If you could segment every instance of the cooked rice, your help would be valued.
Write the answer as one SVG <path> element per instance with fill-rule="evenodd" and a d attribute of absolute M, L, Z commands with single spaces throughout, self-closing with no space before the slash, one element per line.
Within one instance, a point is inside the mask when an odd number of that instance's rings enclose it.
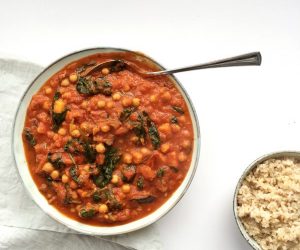
<path fill-rule="evenodd" d="M 267 250 L 296 250 L 300 250 L 300 164 L 293 158 L 285 159 L 270 159 L 260 164 L 247 175 L 239 191 L 237 199 L 238 205 L 238 215 L 249 235 L 255 239 L 262 249 Z"/>

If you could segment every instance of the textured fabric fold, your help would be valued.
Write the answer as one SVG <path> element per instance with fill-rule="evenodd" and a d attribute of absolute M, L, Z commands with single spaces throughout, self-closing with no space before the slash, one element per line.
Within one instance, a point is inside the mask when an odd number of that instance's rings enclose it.
<path fill-rule="evenodd" d="M 132 233 L 110 237 L 98 237 L 81 235 L 68 228 L 49 217 L 30 199 L 25 190 L 17 173 L 12 156 L 11 147 L 11 141 L 12 125 L 15 113 L 21 96 L 29 84 L 33 79 L 43 69 L 40 66 L 30 63 L 7 59 L 0 59 L 0 153 L 1 157 L 0 170 L 0 248 L 22 249 L 54 249 L 55 246 L 61 246 L 61 249 L 115 249 L 117 250 L 127 248 L 143 250 L 157 250 L 162 249 L 162 245 L 159 239 L 159 233 L 155 225 L 150 226 L 144 229 Z M 46 242 L 48 248 L 42 242 Z M 66 238 L 68 243 L 64 242 Z"/>

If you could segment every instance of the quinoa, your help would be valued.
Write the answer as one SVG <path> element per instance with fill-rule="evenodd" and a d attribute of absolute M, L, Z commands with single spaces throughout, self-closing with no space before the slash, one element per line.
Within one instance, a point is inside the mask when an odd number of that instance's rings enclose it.
<path fill-rule="evenodd" d="M 260 245 L 263 250 L 300 250 L 300 163 L 293 158 L 286 158 L 284 159 L 270 159 L 260 164 L 250 172 L 243 182 L 239 190 L 237 198 L 237 209 L 238 215 L 248 234 Z"/>

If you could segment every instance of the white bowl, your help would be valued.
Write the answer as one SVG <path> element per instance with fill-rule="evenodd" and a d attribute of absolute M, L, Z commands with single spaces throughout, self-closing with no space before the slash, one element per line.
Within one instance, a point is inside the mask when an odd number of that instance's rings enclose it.
<path fill-rule="evenodd" d="M 39 191 L 30 173 L 25 157 L 22 139 L 22 135 L 25 119 L 26 111 L 32 97 L 51 76 L 60 70 L 66 65 L 81 58 L 98 53 L 121 52 L 129 52 L 127 50 L 112 48 L 92 48 L 72 53 L 63 57 L 50 65 L 37 76 L 29 86 L 20 101 L 15 117 L 13 126 L 12 149 L 17 168 L 24 185 L 31 197 L 43 211 L 57 221 L 76 231 L 87 234 L 94 235 L 113 235 L 126 233 L 148 226 L 159 219 L 174 207 L 184 194 L 188 188 L 192 180 L 196 170 L 199 156 L 200 140 L 200 130 L 196 114 L 193 106 L 186 92 L 176 78 L 171 75 L 171 78 L 183 96 L 187 104 L 192 120 L 194 134 L 193 151 L 191 165 L 182 183 L 169 199 L 160 207 L 155 211 L 148 215 L 138 220 L 126 224 L 115 226 L 95 226 L 81 223 L 66 216 L 60 212 L 53 206 L 48 204 L 47 200 Z M 136 54 L 137 59 L 145 61 L 158 67 L 164 69 L 163 67 L 152 59 L 136 52 L 131 52 Z"/>

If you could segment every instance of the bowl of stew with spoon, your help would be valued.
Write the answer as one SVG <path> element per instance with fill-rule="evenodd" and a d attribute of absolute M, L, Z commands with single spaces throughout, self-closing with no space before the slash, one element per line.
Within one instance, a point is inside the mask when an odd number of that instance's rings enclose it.
<path fill-rule="evenodd" d="M 58 60 L 49 66 L 34 79 L 21 99 L 15 118 L 13 129 L 12 148 L 17 168 L 24 185 L 31 197 L 45 213 L 70 228 L 83 233 L 98 235 L 112 235 L 130 232 L 151 224 L 167 213 L 183 196 L 191 182 L 196 170 L 199 155 L 200 139 L 199 127 L 195 111 L 189 98 L 182 86 L 174 76 L 165 76 L 145 77 L 129 67 L 113 64 L 91 71 L 95 65 L 111 60 L 123 60 L 145 71 L 155 71 L 165 69 L 152 59 L 142 54 L 121 49 L 109 48 L 94 48 L 73 53 Z"/>
<path fill-rule="evenodd" d="M 260 65 L 261 57 L 258 52 L 189 67 L 167 71 L 158 63 L 149 57 L 137 52 L 113 48 L 92 48 L 72 53 L 54 62 L 38 75 L 27 89 L 20 102 L 13 125 L 12 149 L 17 168 L 24 185 L 31 197 L 44 212 L 59 222 L 79 232 L 94 235 L 112 235 L 126 233 L 142 228 L 156 221 L 173 208 L 186 192 L 194 176 L 199 158 L 200 136 L 198 120 L 190 98 L 180 83 L 172 74 L 177 72 L 214 67 Z"/>

